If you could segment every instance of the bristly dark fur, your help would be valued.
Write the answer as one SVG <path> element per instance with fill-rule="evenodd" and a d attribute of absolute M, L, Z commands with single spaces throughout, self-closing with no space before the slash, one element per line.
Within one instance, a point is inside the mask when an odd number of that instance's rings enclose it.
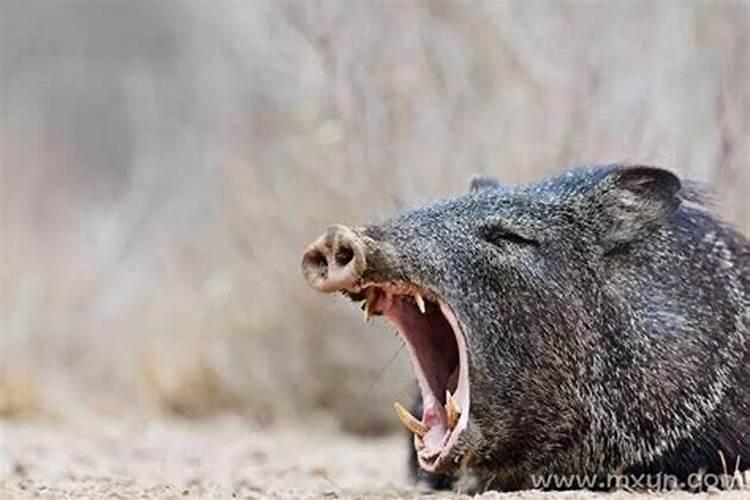
<path fill-rule="evenodd" d="M 531 476 L 667 473 L 682 477 L 699 471 L 721 473 L 739 463 L 744 470 L 750 457 L 750 361 L 749 328 L 750 247 L 744 238 L 711 214 L 701 190 L 682 182 L 670 172 L 654 168 L 613 165 L 576 170 L 529 186 L 506 189 L 486 178 L 475 181 L 469 194 L 404 213 L 389 221 L 359 230 L 369 246 L 367 280 L 405 280 L 435 291 L 450 304 L 465 329 L 469 353 L 471 400 L 469 423 L 454 450 L 461 466 L 431 480 L 441 488 L 459 480 L 479 490 L 487 488 L 506 490 L 532 487 Z"/>

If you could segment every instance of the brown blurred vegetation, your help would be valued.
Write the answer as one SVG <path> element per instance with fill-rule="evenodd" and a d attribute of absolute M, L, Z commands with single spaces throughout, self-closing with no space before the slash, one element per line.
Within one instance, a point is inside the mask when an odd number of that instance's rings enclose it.
<path fill-rule="evenodd" d="M 745 1 L 662 2 L 236 1 L 0 1 L 0 416 L 37 411 L 63 415 L 85 409 L 111 413 L 169 411 L 195 416 L 229 408 L 269 422 L 320 414 L 333 415 L 347 429 L 375 432 L 391 426 L 390 399 L 408 399 L 412 386 L 406 357 L 385 325 L 362 327 L 359 311 L 342 299 L 322 297 L 305 289 L 297 268 L 301 251 L 327 224 L 371 221 L 403 208 L 464 191 L 470 174 L 494 174 L 511 184 L 554 173 L 568 165 L 625 160 L 663 165 L 715 188 L 722 213 L 748 233 L 750 175 L 750 4 Z"/>

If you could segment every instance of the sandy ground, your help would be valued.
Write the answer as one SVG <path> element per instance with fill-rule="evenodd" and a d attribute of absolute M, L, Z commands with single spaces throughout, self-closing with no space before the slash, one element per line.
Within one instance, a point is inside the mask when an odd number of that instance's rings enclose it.
<path fill-rule="evenodd" d="M 404 440 L 399 437 L 364 439 L 341 434 L 321 427 L 268 430 L 256 428 L 238 418 L 226 418 L 207 422 L 160 420 L 117 422 L 97 420 L 67 424 L 44 422 L 0 422 L 0 498 L 88 498 L 92 499 L 119 498 L 346 498 L 469 498 L 458 494 L 433 493 L 409 484 L 404 472 L 406 452 Z M 642 498 L 698 499 L 703 498 L 733 499 L 750 498 L 750 492 L 654 495 L 626 493 L 603 495 L 581 492 L 545 494 L 531 491 L 511 494 L 485 493 L 481 498 L 536 499 L 564 498 L 569 500 L 599 498 L 636 500 Z"/>

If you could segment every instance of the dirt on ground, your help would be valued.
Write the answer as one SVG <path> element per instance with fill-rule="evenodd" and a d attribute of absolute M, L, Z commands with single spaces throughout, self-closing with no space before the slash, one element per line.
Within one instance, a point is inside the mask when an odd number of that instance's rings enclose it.
<path fill-rule="evenodd" d="M 402 436 L 365 438 L 344 434 L 324 425 L 290 426 L 271 430 L 257 427 L 236 416 L 206 421 L 163 419 L 116 421 L 97 419 L 65 423 L 45 421 L 0 421 L 0 499 L 41 498 L 45 499 L 174 498 L 244 498 L 335 499 L 468 498 L 469 495 L 438 493 L 410 484 L 405 471 L 407 448 Z M 675 493 L 654 495 L 626 492 L 603 494 L 585 492 L 545 493 L 528 491 L 508 494 L 486 493 L 481 498 L 534 499 L 564 498 L 569 500 L 599 498 L 636 500 L 642 498 L 697 499 L 708 498 L 725 500 L 750 498 L 749 492 L 691 494 Z"/>

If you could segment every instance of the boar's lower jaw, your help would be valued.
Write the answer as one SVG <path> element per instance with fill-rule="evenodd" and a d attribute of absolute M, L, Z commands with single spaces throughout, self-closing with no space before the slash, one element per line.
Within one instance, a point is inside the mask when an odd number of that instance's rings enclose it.
<path fill-rule="evenodd" d="M 470 394 L 466 340 L 460 324 L 450 306 L 433 293 L 409 284 L 399 283 L 368 284 L 359 291 L 359 295 L 364 297 L 363 309 L 366 321 L 372 315 L 383 315 L 395 326 L 406 346 L 421 393 L 422 401 L 422 414 L 420 419 L 412 415 L 399 404 L 395 405 L 397 415 L 406 428 L 414 434 L 414 443 L 420 466 L 428 472 L 438 471 L 461 458 L 454 448 L 460 435 L 467 425 L 470 406 Z"/>

